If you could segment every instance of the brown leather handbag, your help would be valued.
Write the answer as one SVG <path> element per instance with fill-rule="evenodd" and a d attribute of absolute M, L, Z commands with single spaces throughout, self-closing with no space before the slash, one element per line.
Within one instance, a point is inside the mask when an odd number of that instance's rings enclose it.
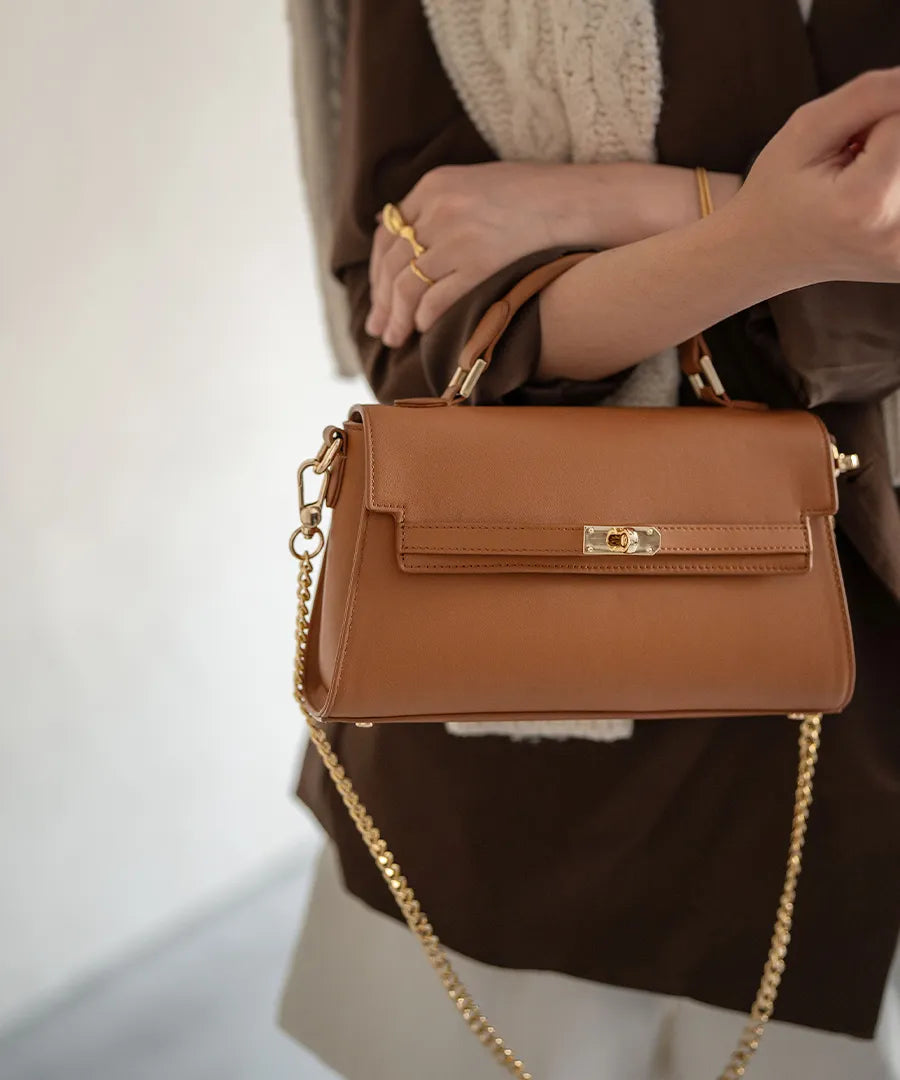
<path fill-rule="evenodd" d="M 857 465 L 853 455 L 841 455 L 818 418 L 804 411 L 772 411 L 727 397 L 700 336 L 680 348 L 681 365 L 707 408 L 462 407 L 518 307 L 583 256 L 574 254 L 538 269 L 487 311 L 464 351 L 458 371 L 442 397 L 354 407 L 343 427 L 328 427 L 319 453 L 299 467 L 300 524 L 290 541 L 299 565 L 295 695 L 321 757 L 407 922 L 471 1030 L 512 1074 L 527 1080 L 527 1069 L 488 1022 L 454 971 L 415 895 L 332 750 L 323 722 L 375 723 L 618 717 L 653 718 L 786 714 L 800 722 L 799 774 L 786 875 L 767 963 L 747 1027 L 721 1077 L 742 1077 L 770 1018 L 785 962 L 823 714 L 842 711 L 853 693 L 854 662 L 851 632 L 834 536 L 837 474 Z M 320 523 L 325 505 L 331 509 L 330 534 L 310 615 L 312 558 L 325 546 Z M 307 501 L 303 488 L 307 472 L 318 478 L 318 493 Z"/>

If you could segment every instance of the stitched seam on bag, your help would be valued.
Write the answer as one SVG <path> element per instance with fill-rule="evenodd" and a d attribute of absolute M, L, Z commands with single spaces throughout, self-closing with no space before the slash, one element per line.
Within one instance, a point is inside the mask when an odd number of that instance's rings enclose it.
<path fill-rule="evenodd" d="M 821 418 L 812 413 L 806 413 L 811 416 L 819 431 L 829 471 L 833 476 L 833 467 L 832 444 L 828 430 Z M 807 514 L 815 514 L 820 515 L 833 516 L 836 508 L 834 496 L 828 507 L 821 509 L 804 511 Z"/>
<path fill-rule="evenodd" d="M 503 524 L 496 525 L 476 523 L 472 524 L 449 523 L 418 523 L 409 524 L 408 528 L 429 529 L 472 529 L 495 530 L 529 530 L 544 529 L 548 531 L 579 530 L 582 526 L 511 525 Z M 742 529 L 758 531 L 762 529 L 769 530 L 787 530 L 796 531 L 800 525 L 793 523 L 756 524 L 744 523 L 731 525 L 721 525 L 701 524 L 697 525 L 673 524 L 653 526 L 660 529 L 703 530 L 729 531 Z M 638 525 L 634 527 L 645 527 Z"/>
<path fill-rule="evenodd" d="M 349 648 L 352 627 L 357 605 L 357 601 L 362 564 L 365 553 L 365 543 L 369 518 L 369 512 L 363 507 L 363 519 L 358 540 L 358 545 L 355 553 L 350 604 L 345 627 L 342 627 L 342 640 L 340 644 L 340 653 L 337 671 L 333 685 L 334 697 L 325 701 L 326 708 L 334 703 L 337 695 L 337 689 L 340 685 Z"/>
<path fill-rule="evenodd" d="M 829 547 L 836 598 L 841 609 L 841 620 L 844 633 L 845 654 L 847 665 L 840 709 L 846 707 L 851 696 L 851 679 L 854 665 L 852 635 L 848 607 L 846 601 L 836 548 L 836 540 L 833 530 L 829 529 L 827 541 Z"/>
<path fill-rule="evenodd" d="M 363 417 L 363 427 L 369 460 L 369 489 L 366 501 L 371 507 L 373 511 L 398 513 L 401 518 L 405 512 L 405 506 L 393 506 L 385 504 L 379 504 L 376 499 L 375 462 L 376 456 L 375 439 L 375 423 L 371 418 L 367 418 L 368 411 L 364 405 L 361 409 Z"/>
<path fill-rule="evenodd" d="M 680 564 L 673 566 L 656 564 L 619 566 L 606 564 L 601 567 L 590 563 L 533 563 L 524 561 L 481 563 L 462 562 L 456 563 L 425 563 L 407 564 L 405 554 L 402 558 L 404 566 L 410 569 L 563 569 L 578 570 L 597 574 L 612 573 L 627 573 L 634 574 L 655 573 L 704 572 L 712 574 L 724 571 L 769 572 L 792 572 L 794 568 L 768 564 Z"/>
<path fill-rule="evenodd" d="M 668 530 L 730 532 L 734 530 L 771 530 L 801 532 L 803 542 L 802 547 L 786 548 L 782 545 L 758 545 L 746 544 L 736 551 L 729 548 L 706 546 L 684 546 L 662 547 L 660 553 L 664 555 L 694 555 L 708 553 L 736 556 L 743 554 L 809 554 L 809 534 L 801 522 L 797 524 L 754 525 L 750 524 L 679 526 L 665 525 L 657 526 L 663 534 Z M 429 552 L 512 555 L 539 555 L 543 553 L 534 549 L 534 545 L 522 548 L 475 547 L 471 545 L 456 548 L 447 544 L 433 545 L 407 543 L 407 524 L 401 516 L 400 527 L 400 544 L 402 552 L 412 554 Z M 412 529 L 470 529 L 498 531 L 536 531 L 577 533 L 578 526 L 549 526 L 472 524 L 447 523 L 447 525 L 435 524 L 410 525 Z M 560 553 L 547 551 L 548 556 Z"/>
<path fill-rule="evenodd" d="M 691 555 L 707 553 L 736 556 L 743 554 L 809 554 L 809 541 L 808 530 L 804 530 L 802 524 L 772 526 L 779 529 L 801 532 L 803 543 L 801 547 L 787 548 L 783 545 L 743 545 L 740 550 L 709 546 L 699 546 L 661 547 L 659 554 L 664 556 Z M 401 520 L 401 547 L 406 554 L 413 554 L 431 552 L 485 554 L 512 555 L 516 554 L 541 555 L 541 551 L 535 551 L 533 546 L 518 548 L 475 547 L 470 545 L 455 548 L 445 543 L 440 545 L 408 544 L 406 537 L 406 524 Z M 699 526 L 695 528 L 731 531 L 729 526 Z M 527 526 L 499 526 L 505 529 L 532 529 Z M 414 528 L 430 528 L 438 526 L 410 526 Z M 551 556 L 559 553 L 548 550 L 547 555 Z M 475 528 L 493 528 L 490 526 L 471 526 Z M 741 526 L 745 528 L 759 528 L 755 526 Z M 584 555 L 588 559 L 593 559 L 593 555 Z M 458 528 L 468 528 L 468 526 L 451 526 Z M 665 530 L 666 526 L 660 526 L 660 530 Z"/>
<path fill-rule="evenodd" d="M 709 553 L 725 556 L 739 556 L 743 554 L 769 553 L 774 554 L 808 554 L 808 546 L 787 548 L 783 545 L 764 546 L 746 545 L 737 550 L 730 548 L 701 546 L 673 548 L 660 547 L 659 556 L 680 556 Z M 406 554 L 413 554 L 431 552 L 485 554 L 512 555 L 516 554 L 529 555 L 545 554 L 532 546 L 523 548 L 504 547 L 500 549 L 493 547 L 477 547 L 466 545 L 457 548 L 447 544 L 437 545 L 407 544 L 403 541 L 403 547 Z M 564 552 L 547 551 L 548 556 L 568 553 Z M 594 559 L 595 555 L 585 554 L 585 559 Z"/>

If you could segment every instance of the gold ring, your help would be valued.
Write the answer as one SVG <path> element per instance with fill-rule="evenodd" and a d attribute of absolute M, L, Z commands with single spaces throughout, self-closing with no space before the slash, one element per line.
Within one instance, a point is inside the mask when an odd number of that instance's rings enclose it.
<path fill-rule="evenodd" d="M 387 203 L 384 207 L 382 213 L 382 220 L 389 233 L 407 240 L 411 245 L 416 258 L 420 257 L 425 253 L 426 249 L 417 239 L 413 226 L 406 222 L 398 207 L 392 203 Z"/>
<path fill-rule="evenodd" d="M 435 284 L 434 280 L 426 274 L 417 266 L 415 257 L 409 261 L 409 266 L 413 273 L 423 282 L 428 286 L 431 286 Z"/>
<path fill-rule="evenodd" d="M 393 235 L 399 235 L 401 229 L 407 224 L 404 219 L 399 209 L 394 203 L 387 202 L 382 211 L 382 220 L 388 231 Z"/>

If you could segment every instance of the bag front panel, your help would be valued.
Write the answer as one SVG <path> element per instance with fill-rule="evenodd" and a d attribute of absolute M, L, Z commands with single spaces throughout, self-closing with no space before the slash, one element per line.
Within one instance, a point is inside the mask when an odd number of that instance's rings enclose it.
<path fill-rule="evenodd" d="M 825 517 L 811 522 L 813 561 L 809 573 L 718 576 L 595 576 L 553 573 L 410 574 L 402 571 L 396 556 L 394 521 L 388 514 L 368 513 L 352 622 L 332 719 L 369 720 L 528 719 L 570 717 L 759 714 L 795 711 L 840 711 L 850 696 L 853 674 L 852 648 L 830 524 Z"/>

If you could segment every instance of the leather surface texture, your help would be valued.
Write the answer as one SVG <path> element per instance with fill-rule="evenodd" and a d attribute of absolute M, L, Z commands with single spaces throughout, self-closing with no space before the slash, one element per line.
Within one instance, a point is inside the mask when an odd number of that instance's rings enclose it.
<path fill-rule="evenodd" d="M 851 697 L 854 675 L 853 648 L 833 529 L 837 500 L 830 439 L 812 413 L 721 408 L 622 408 L 363 405 L 346 424 L 340 483 L 311 618 L 306 690 L 311 708 L 321 719 L 358 722 L 748 715 L 841 710 Z M 584 554 L 584 527 L 656 528 L 660 549 L 653 555 Z"/>

